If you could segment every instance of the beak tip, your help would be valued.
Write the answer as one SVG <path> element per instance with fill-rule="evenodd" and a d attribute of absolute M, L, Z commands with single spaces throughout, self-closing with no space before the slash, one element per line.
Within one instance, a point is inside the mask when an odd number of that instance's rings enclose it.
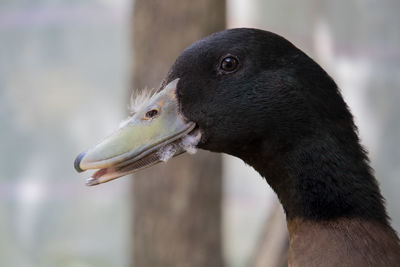
<path fill-rule="evenodd" d="M 86 181 L 86 185 L 88 186 L 92 186 L 100 184 L 96 179 L 92 178 L 88 178 Z"/>
<path fill-rule="evenodd" d="M 79 154 L 76 158 L 74 162 L 74 167 L 77 172 L 79 172 L 79 173 L 84 171 L 85 170 L 81 169 L 80 164 L 82 159 L 86 154 L 86 152 L 83 152 Z"/>

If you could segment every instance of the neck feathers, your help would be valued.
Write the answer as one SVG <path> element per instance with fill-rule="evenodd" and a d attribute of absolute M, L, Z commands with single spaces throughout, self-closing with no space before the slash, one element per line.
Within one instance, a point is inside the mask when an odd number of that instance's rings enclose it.
<path fill-rule="evenodd" d="M 387 224 L 387 217 L 383 202 L 383 198 L 381 194 L 376 180 L 372 173 L 366 154 L 356 139 L 351 142 L 346 137 L 329 134 L 325 134 L 311 140 L 305 140 L 287 156 L 287 176 L 291 179 L 293 207 L 288 208 L 289 216 L 298 216 L 310 219 L 323 220 L 343 217 L 373 219 Z M 278 188 L 280 192 L 286 188 Z"/>
<path fill-rule="evenodd" d="M 262 148 L 262 153 L 246 162 L 251 165 L 261 174 L 265 177 L 278 196 L 289 220 L 296 217 L 312 220 L 330 220 L 340 218 L 361 218 L 377 221 L 384 224 L 389 224 L 380 190 L 369 166 L 367 157 L 356 139 L 349 141 L 349 137 L 327 133 L 321 134 L 317 133 L 312 138 L 301 140 L 289 152 L 269 155 L 268 148 Z"/>

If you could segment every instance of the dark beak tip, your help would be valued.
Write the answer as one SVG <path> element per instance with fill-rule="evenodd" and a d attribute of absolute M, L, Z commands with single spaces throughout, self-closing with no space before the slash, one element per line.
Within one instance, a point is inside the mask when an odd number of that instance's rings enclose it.
<path fill-rule="evenodd" d="M 76 158 L 74 162 L 74 167 L 77 172 L 79 172 L 79 173 L 84 171 L 84 170 L 80 168 L 80 164 L 83 157 L 85 156 L 86 152 L 83 152 L 79 154 Z"/>

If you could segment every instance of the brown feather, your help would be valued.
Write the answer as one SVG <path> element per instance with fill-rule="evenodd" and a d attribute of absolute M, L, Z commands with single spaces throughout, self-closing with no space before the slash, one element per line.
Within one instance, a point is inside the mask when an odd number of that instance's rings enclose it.
<path fill-rule="evenodd" d="M 357 219 L 350 219 L 344 218 L 331 221 L 318 222 L 295 218 L 287 222 L 290 237 L 289 252 L 289 267 L 331 267 L 335 266 L 348 267 L 400 267 L 400 249 L 399 240 L 394 230 L 388 226 L 374 221 L 369 221 Z"/>

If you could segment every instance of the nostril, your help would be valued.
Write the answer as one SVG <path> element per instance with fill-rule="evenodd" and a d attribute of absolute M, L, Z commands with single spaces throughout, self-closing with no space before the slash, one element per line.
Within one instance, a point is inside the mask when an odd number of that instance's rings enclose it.
<path fill-rule="evenodd" d="M 145 114 L 146 119 L 151 119 L 158 115 L 159 114 L 159 110 L 155 109 L 153 109 L 149 111 Z"/>

